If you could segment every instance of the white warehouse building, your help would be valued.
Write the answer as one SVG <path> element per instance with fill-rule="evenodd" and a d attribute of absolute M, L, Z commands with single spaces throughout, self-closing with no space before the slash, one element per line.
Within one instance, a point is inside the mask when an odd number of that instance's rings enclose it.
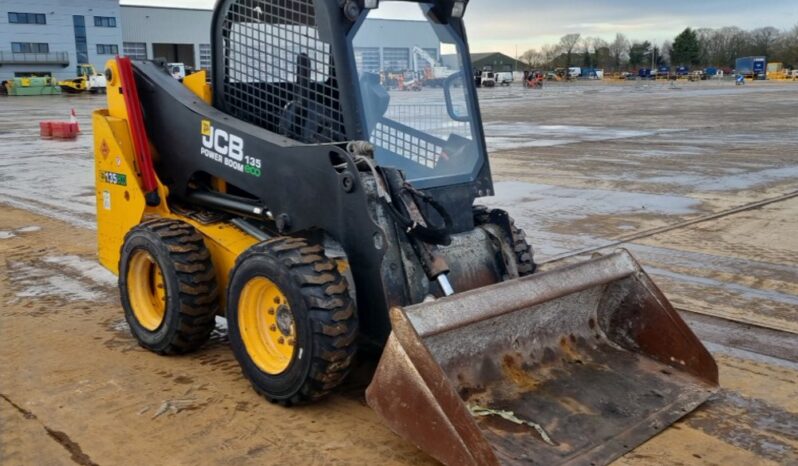
<path fill-rule="evenodd" d="M 212 11 L 208 9 L 195 9 L 122 5 L 123 54 L 135 59 L 151 59 L 162 58 L 169 62 L 179 62 L 196 69 L 211 69 L 211 51 L 210 32 L 212 17 Z"/>
<path fill-rule="evenodd" d="M 354 45 L 354 51 L 358 69 L 362 71 L 377 72 L 400 72 L 412 69 L 414 50 L 408 47 L 409 37 L 414 44 L 437 62 L 441 60 L 440 42 L 431 27 L 423 21 L 377 19 L 367 19 L 357 33 Z M 380 47 L 372 46 L 380 43 Z"/>
<path fill-rule="evenodd" d="M 67 79 L 76 76 L 78 65 L 90 63 L 102 71 L 105 61 L 121 52 L 122 30 L 119 19 L 120 11 L 118 0 L 1 0 L 0 5 L 0 81 L 16 77 L 35 76 L 52 76 L 58 79 Z"/>
<path fill-rule="evenodd" d="M 76 76 L 77 65 L 89 63 L 102 72 L 106 61 L 119 54 L 136 59 L 164 59 L 168 62 L 179 62 L 195 69 L 211 69 L 211 34 L 212 10 L 155 6 L 119 5 L 119 0 L 1 0 L 0 5 L 0 80 L 34 75 L 68 79 Z M 411 70 L 422 54 L 414 52 L 415 47 L 422 50 L 428 59 L 441 60 L 439 41 L 427 23 L 404 20 L 368 19 L 358 33 L 354 49 L 359 71 L 398 72 Z M 412 37 L 413 47 L 408 47 L 408 37 Z"/>

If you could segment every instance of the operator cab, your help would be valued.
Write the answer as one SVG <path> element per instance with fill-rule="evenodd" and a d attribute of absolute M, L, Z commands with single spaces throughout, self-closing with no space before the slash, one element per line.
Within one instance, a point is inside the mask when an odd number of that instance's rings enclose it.
<path fill-rule="evenodd" d="M 401 169 L 410 183 L 420 188 L 426 188 L 473 182 L 486 157 L 477 116 L 476 98 L 467 64 L 467 47 L 452 25 L 438 20 L 432 3 L 411 4 L 397 1 L 382 1 L 377 9 L 364 9 L 348 37 L 357 70 L 364 129 L 375 150 L 375 158 L 379 165 Z M 397 37 L 387 32 L 388 22 L 397 21 L 419 21 L 410 33 Z"/>

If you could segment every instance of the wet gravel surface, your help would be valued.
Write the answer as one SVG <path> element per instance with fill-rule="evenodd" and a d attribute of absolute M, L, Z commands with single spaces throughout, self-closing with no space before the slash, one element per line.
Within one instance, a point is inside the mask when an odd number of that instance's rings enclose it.
<path fill-rule="evenodd" d="M 583 249 L 599 249 L 631 234 L 660 231 L 624 244 L 637 258 L 710 349 L 720 364 L 722 392 L 704 407 L 620 460 L 620 464 L 798 464 L 798 360 L 790 347 L 798 347 L 798 198 L 786 196 L 798 189 L 798 83 L 760 83 L 739 88 L 724 82 L 696 83 L 584 83 L 548 85 L 541 91 L 513 87 L 479 90 L 497 196 L 479 201 L 508 210 L 526 230 L 540 260 L 549 268 L 590 256 L 566 257 Z M 364 404 L 362 390 L 369 377 L 358 373 L 341 392 L 318 406 L 288 411 L 265 403 L 247 387 L 227 346 L 223 319 L 208 346 L 186 358 L 159 358 L 142 351 L 130 337 L 119 308 L 113 276 L 97 266 L 94 257 L 94 185 L 92 155 L 91 110 L 104 105 L 103 96 L 0 98 L 0 349 L 7 364 L 0 365 L 0 454 L 12 464 L 72 464 L 75 457 L 98 464 L 279 463 L 286 464 L 426 464 L 430 459 L 390 433 Z M 83 134 L 74 141 L 41 140 L 38 135 L 39 120 L 66 120 L 75 107 Z M 780 196 L 782 200 L 681 228 L 654 230 Z M 395 97 L 423 103 L 427 91 Z M 143 432 L 159 432 L 157 446 Z"/>

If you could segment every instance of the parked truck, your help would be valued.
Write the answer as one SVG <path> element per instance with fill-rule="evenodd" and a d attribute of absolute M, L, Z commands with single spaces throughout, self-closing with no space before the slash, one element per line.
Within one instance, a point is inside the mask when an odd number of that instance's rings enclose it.
<path fill-rule="evenodd" d="M 736 59 L 736 74 L 750 79 L 761 80 L 766 79 L 766 72 L 767 66 L 766 57 L 744 57 Z"/>

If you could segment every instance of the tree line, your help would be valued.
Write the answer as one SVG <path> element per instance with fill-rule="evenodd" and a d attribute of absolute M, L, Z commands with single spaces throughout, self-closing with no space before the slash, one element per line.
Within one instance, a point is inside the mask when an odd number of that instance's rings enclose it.
<path fill-rule="evenodd" d="M 538 49 L 529 49 L 518 58 L 530 67 L 547 69 L 577 66 L 615 71 L 633 70 L 652 67 L 670 66 L 734 68 L 736 58 L 748 56 L 766 56 L 769 62 L 782 62 L 788 67 L 798 67 L 798 24 L 791 29 L 783 31 L 771 26 L 746 31 L 738 27 L 708 28 L 693 29 L 688 27 L 672 40 L 667 40 L 660 44 L 628 39 L 624 34 L 618 33 L 612 43 L 598 37 L 584 37 L 579 33 L 565 34 L 557 44 L 547 44 Z"/>

